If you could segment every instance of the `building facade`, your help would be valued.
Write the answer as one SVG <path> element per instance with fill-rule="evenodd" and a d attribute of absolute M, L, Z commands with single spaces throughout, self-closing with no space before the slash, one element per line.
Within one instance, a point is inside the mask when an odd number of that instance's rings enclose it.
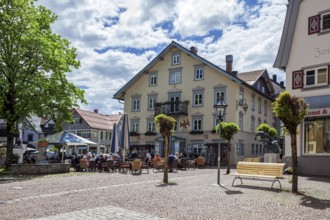
<path fill-rule="evenodd" d="M 118 124 L 123 116 L 122 114 L 112 115 L 106 115 L 98 113 L 96 109 L 92 112 L 84 110 L 75 107 L 72 111 L 74 119 L 74 123 L 67 123 L 63 125 L 63 130 L 68 131 L 79 136 L 88 139 L 98 144 L 88 146 L 84 145 L 78 146 L 71 146 L 68 150 L 68 156 L 74 153 L 79 154 L 85 154 L 89 151 L 94 154 L 109 153 L 113 127 L 114 123 Z"/>
<path fill-rule="evenodd" d="M 201 154 L 205 156 L 209 164 L 215 164 L 217 160 L 218 137 L 215 131 L 215 127 L 218 122 L 214 107 L 219 97 L 223 98 L 228 105 L 224 121 L 229 122 L 234 122 L 239 125 L 240 130 L 231 141 L 231 153 L 230 160 L 232 165 L 247 156 L 263 154 L 263 147 L 260 143 L 255 141 L 255 132 L 259 124 L 264 123 L 274 126 L 275 121 L 270 107 L 275 94 L 273 86 L 262 77 L 258 78 L 258 87 L 241 80 L 236 72 L 232 70 L 233 57 L 230 55 L 226 56 L 226 71 L 199 56 L 195 47 L 188 49 L 173 41 L 153 60 L 118 91 L 114 94 L 114 98 L 124 102 L 124 112 L 128 114 L 129 120 L 131 149 L 135 148 L 141 151 L 148 149 L 153 153 L 158 152 L 162 155 L 164 142 L 156 127 L 154 120 L 155 115 L 162 113 L 176 118 L 175 131 L 170 141 L 171 152 L 184 152 L 189 156 L 196 156 Z M 227 140 L 221 140 L 221 160 L 224 164 L 227 159 L 225 155 Z"/>
<path fill-rule="evenodd" d="M 303 174 L 322 175 L 330 176 L 330 169 L 328 169 L 330 162 L 330 2 L 327 0 L 320 0 L 316 1 L 310 0 L 290 0 L 289 3 L 283 31 L 280 45 L 277 57 L 274 66 L 286 71 L 286 87 L 290 94 L 304 99 L 309 106 L 308 114 L 305 118 L 303 122 L 298 128 L 297 144 L 298 158 L 298 171 Z M 286 156 L 291 158 L 290 136 L 285 136 Z"/>

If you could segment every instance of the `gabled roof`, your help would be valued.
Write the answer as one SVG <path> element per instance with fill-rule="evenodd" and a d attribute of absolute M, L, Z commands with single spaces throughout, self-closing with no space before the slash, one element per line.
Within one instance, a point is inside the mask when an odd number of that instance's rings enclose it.
<path fill-rule="evenodd" d="M 239 83 L 242 83 L 242 81 L 236 77 L 231 74 L 230 74 L 221 68 L 208 61 L 196 54 L 187 49 L 176 42 L 172 41 L 160 54 L 156 57 L 144 68 L 129 81 L 119 90 L 113 95 L 113 98 L 116 99 L 120 100 L 124 100 L 124 96 L 126 91 L 138 80 L 143 76 L 143 74 L 147 73 L 149 69 L 150 69 L 158 62 L 163 59 L 163 58 L 170 50 L 170 49 L 174 47 L 178 49 L 197 60 L 213 69 L 223 75 L 224 75 L 230 79 Z"/>
<path fill-rule="evenodd" d="M 294 33 L 298 15 L 299 11 L 300 3 L 304 0 L 289 0 L 289 3 L 287 11 L 284 25 L 280 44 L 276 59 L 274 64 L 273 67 L 285 70 L 288 63 L 288 61 L 291 49 Z"/>
<path fill-rule="evenodd" d="M 41 134 L 39 133 L 43 133 L 41 126 L 42 125 L 41 121 L 44 120 L 40 117 L 35 115 L 30 116 L 32 117 L 27 118 L 27 120 L 30 124 L 31 126 L 30 128 L 35 130 L 35 132 Z"/>
<path fill-rule="evenodd" d="M 247 72 L 242 72 L 237 74 L 238 78 L 244 81 L 250 85 L 253 86 L 255 82 L 259 79 L 265 70 L 264 68 L 263 70 L 259 70 Z"/>
<path fill-rule="evenodd" d="M 118 123 L 121 119 L 123 115 L 122 114 L 110 115 L 106 115 L 94 112 L 92 112 L 84 110 L 78 108 L 74 108 L 73 111 L 74 111 L 81 116 L 81 117 L 91 128 L 95 129 L 108 130 L 112 130 L 114 122 L 115 123 L 119 124 Z"/>
<path fill-rule="evenodd" d="M 237 74 L 238 78 L 242 80 L 250 86 L 256 88 L 255 84 L 257 81 L 264 80 L 267 86 L 270 93 L 269 95 L 272 97 L 274 95 L 275 91 L 272 81 L 272 80 L 269 76 L 267 69 L 264 69 L 260 70 L 253 71 L 247 72 L 242 72 Z"/>

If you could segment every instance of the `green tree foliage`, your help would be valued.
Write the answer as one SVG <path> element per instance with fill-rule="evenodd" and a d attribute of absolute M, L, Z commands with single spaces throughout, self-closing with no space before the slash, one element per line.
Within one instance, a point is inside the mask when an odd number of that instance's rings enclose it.
<path fill-rule="evenodd" d="M 276 99 L 272 106 L 272 110 L 275 114 L 283 123 L 286 129 L 290 136 L 291 142 L 292 164 L 293 173 L 292 180 L 292 193 L 298 193 L 298 181 L 297 166 L 298 162 L 297 157 L 297 128 L 299 124 L 303 121 L 307 113 L 307 106 L 305 102 L 301 99 L 294 96 L 291 96 L 289 92 L 282 92 Z"/>
<path fill-rule="evenodd" d="M 261 124 L 258 126 L 257 131 L 263 131 L 268 134 L 271 138 L 274 138 L 277 134 L 277 133 L 276 129 L 271 127 L 267 124 L 263 123 L 264 124 Z"/>
<path fill-rule="evenodd" d="M 173 134 L 174 130 L 174 126 L 176 121 L 175 119 L 164 114 L 160 114 L 155 117 L 155 123 L 156 123 L 164 140 L 165 154 L 165 158 L 164 156 L 165 162 L 165 166 L 164 171 L 163 182 L 167 184 L 168 184 L 168 160 L 170 148 L 169 147 L 169 139 L 172 134 Z"/>
<path fill-rule="evenodd" d="M 230 158 L 231 146 L 230 142 L 235 134 L 240 130 L 239 126 L 236 123 L 232 122 L 221 122 L 221 138 L 222 138 L 228 141 L 227 146 L 226 154 L 227 158 L 227 169 L 226 174 L 229 174 L 230 172 Z M 219 133 L 219 123 L 216 127 L 216 131 L 218 135 Z"/>
<path fill-rule="evenodd" d="M 52 12 L 41 6 L 36 7 L 33 0 L 4 0 L 0 2 L 0 112 L 1 118 L 6 119 L 8 132 L 7 143 L 6 170 L 8 169 L 13 159 L 13 138 L 17 131 L 17 127 L 18 123 L 33 114 L 45 117 L 50 117 L 55 120 L 57 129 L 59 129 L 64 121 L 72 120 L 71 109 L 77 105 L 78 100 L 85 103 L 84 92 L 66 79 L 66 73 L 71 72 L 71 68 L 78 68 L 80 64 L 77 58 L 76 49 L 71 47 L 69 41 L 52 32 L 50 25 L 56 20 L 56 16 Z"/>

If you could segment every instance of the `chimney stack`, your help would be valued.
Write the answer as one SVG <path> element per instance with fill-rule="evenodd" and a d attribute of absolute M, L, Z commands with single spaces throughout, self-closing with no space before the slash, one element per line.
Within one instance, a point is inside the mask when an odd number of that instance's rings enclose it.
<path fill-rule="evenodd" d="M 98 113 L 98 109 L 94 109 L 94 113 Z"/>
<path fill-rule="evenodd" d="M 232 55 L 226 55 L 225 59 L 226 63 L 226 71 L 229 73 L 233 72 L 232 71 L 233 57 Z"/>
<path fill-rule="evenodd" d="M 190 46 L 190 51 L 195 54 L 197 55 L 198 49 L 196 47 L 192 46 L 191 48 Z"/>
<path fill-rule="evenodd" d="M 277 82 L 277 75 L 273 75 L 273 81 L 276 82 Z"/>
<path fill-rule="evenodd" d="M 281 88 L 284 88 L 284 81 L 281 81 L 280 84 Z"/>

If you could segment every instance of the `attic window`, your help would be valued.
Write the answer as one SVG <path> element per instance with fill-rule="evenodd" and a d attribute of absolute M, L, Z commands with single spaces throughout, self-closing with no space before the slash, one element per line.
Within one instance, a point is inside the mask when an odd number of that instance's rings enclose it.
<path fill-rule="evenodd" d="M 75 124 L 81 124 L 82 122 L 82 118 L 78 117 L 79 118 L 75 118 L 74 121 Z"/>
<path fill-rule="evenodd" d="M 177 52 L 173 52 L 172 55 L 172 63 L 170 64 L 175 65 L 180 65 L 181 63 L 181 54 L 178 50 Z"/>

